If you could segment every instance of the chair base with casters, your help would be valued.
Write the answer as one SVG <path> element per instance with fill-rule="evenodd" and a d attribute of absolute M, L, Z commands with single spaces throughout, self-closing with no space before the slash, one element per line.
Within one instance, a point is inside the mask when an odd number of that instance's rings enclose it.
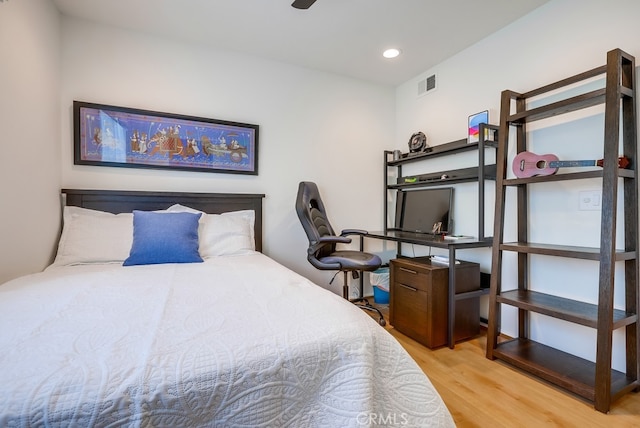
<path fill-rule="evenodd" d="M 355 305 L 364 310 L 365 310 L 377 313 L 379 317 L 378 320 L 379 325 L 384 327 L 386 324 L 386 322 L 380 310 L 371 305 L 366 299 L 362 299 L 367 303 L 362 304 L 360 303 L 354 303 Z"/>
<path fill-rule="evenodd" d="M 327 214 L 316 184 L 311 182 L 300 182 L 296 202 L 296 211 L 309 241 L 309 246 L 307 252 L 307 259 L 313 266 L 320 270 L 335 270 L 344 272 L 343 297 L 348 300 L 348 272 L 354 272 L 373 271 L 378 269 L 382 263 L 381 259 L 376 255 L 362 251 L 346 250 L 336 250 L 337 244 L 346 244 L 352 242 L 348 235 L 367 235 L 366 231 L 355 229 L 344 229 L 340 235 L 336 235 L 328 220 Z M 379 317 L 379 324 L 383 326 L 386 324 L 381 312 L 363 299 L 361 290 L 360 296 L 356 302 L 365 301 L 365 304 L 355 304 L 360 308 L 377 313 Z"/>
<path fill-rule="evenodd" d="M 368 299 L 363 296 L 363 291 L 361 286 L 360 290 L 359 297 L 355 299 L 349 299 L 348 293 L 349 295 L 348 278 L 347 271 L 343 271 L 344 275 L 343 293 L 343 297 L 360 308 L 367 311 L 374 312 L 378 314 L 378 322 L 381 326 L 385 326 L 386 322 L 380 310 L 369 303 Z"/>

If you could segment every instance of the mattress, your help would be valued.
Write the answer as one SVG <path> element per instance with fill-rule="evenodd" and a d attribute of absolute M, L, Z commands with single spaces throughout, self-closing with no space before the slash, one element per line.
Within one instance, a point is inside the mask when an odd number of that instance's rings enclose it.
<path fill-rule="evenodd" d="M 452 418 L 442 400 L 422 370 L 392 336 L 365 313 L 338 296 L 318 286 L 257 251 L 247 255 L 209 258 L 203 263 L 149 265 L 124 267 L 119 264 L 98 264 L 54 267 L 0 285 L 0 426 L 137 427 L 269 427 L 453 426 Z"/>

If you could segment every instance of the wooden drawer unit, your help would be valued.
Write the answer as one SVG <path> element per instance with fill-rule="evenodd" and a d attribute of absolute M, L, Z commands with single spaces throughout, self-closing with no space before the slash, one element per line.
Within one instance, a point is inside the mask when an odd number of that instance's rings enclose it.
<path fill-rule="evenodd" d="M 390 263 L 390 323 L 397 330 L 430 348 L 438 347 L 447 344 L 448 292 L 448 266 L 432 263 L 428 257 L 393 259 Z M 479 296 L 456 301 L 454 341 L 461 340 L 479 334 Z M 456 267 L 456 294 L 480 289 L 480 273 L 479 264 L 461 261 Z"/>

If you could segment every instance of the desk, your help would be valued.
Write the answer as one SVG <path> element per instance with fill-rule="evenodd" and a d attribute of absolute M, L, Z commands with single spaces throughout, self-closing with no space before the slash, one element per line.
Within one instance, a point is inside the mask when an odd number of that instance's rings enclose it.
<path fill-rule="evenodd" d="M 448 250 L 449 263 L 448 280 L 448 308 L 447 331 L 447 343 L 449 348 L 453 349 L 455 345 L 454 335 L 455 321 L 455 301 L 481 296 L 480 295 L 488 294 L 489 288 L 482 288 L 478 290 L 456 294 L 455 289 L 455 280 L 456 270 L 454 269 L 457 250 L 475 248 L 492 247 L 492 238 L 481 239 L 473 238 L 464 238 L 453 240 L 445 239 L 439 235 L 431 235 L 418 233 L 404 232 L 393 230 L 386 231 L 374 231 L 361 236 L 360 243 L 360 249 L 363 250 L 364 246 L 363 240 L 366 238 L 377 239 L 402 243 L 407 243 L 446 249 Z"/>

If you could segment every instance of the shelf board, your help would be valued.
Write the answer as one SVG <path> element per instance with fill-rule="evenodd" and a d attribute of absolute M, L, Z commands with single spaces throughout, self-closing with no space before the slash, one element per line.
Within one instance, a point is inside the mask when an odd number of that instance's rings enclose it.
<path fill-rule="evenodd" d="M 601 259 L 601 252 L 600 248 L 594 247 L 588 247 L 535 243 L 513 242 L 499 244 L 501 250 L 532 254 L 555 256 L 598 261 Z M 615 261 L 631 260 L 635 258 L 635 251 L 616 250 L 615 255 Z"/>
<path fill-rule="evenodd" d="M 434 146 L 429 148 L 428 151 L 412 154 L 410 153 L 404 154 L 402 158 L 397 160 L 391 160 L 387 162 L 387 166 L 396 166 L 430 158 L 465 152 L 479 149 L 479 143 L 468 143 L 467 138 L 458 140 L 452 142 Z M 497 147 L 497 142 L 491 141 L 485 141 L 484 144 L 487 147 Z"/>
<path fill-rule="evenodd" d="M 603 178 L 603 169 L 593 170 L 586 171 L 565 173 L 542 176 L 537 176 L 526 178 L 511 178 L 503 180 L 503 185 L 508 186 L 512 186 L 536 183 L 553 182 L 569 180 L 587 179 L 594 178 Z M 625 169 L 620 169 L 618 172 L 619 177 L 624 178 L 634 178 L 634 174 L 633 170 Z"/>
<path fill-rule="evenodd" d="M 506 304 L 545 315 L 597 329 L 598 309 L 597 305 L 528 290 L 513 290 L 500 293 L 496 298 L 497 302 Z M 614 309 L 613 314 L 613 329 L 620 328 L 633 323 L 637 321 L 637 315 L 620 310 Z"/>
<path fill-rule="evenodd" d="M 535 108 L 516 113 L 509 116 L 507 120 L 511 124 L 521 124 L 551 117 L 557 115 L 566 113 L 582 109 L 604 103 L 606 90 L 603 88 L 593 91 Z"/>
<path fill-rule="evenodd" d="M 595 401 L 595 363 L 525 338 L 518 338 L 509 341 L 500 343 L 493 352 L 493 356 L 500 359 L 587 399 L 591 402 Z M 617 396 L 619 391 L 627 390 L 634 386 L 638 387 L 638 381 L 628 378 L 625 374 L 615 370 L 611 370 L 611 384 L 612 396 Z"/>
<path fill-rule="evenodd" d="M 426 174 L 418 175 L 419 180 L 415 182 L 392 184 L 386 186 L 390 189 L 398 189 L 414 187 L 436 186 L 446 184 L 454 184 L 458 183 L 478 181 L 479 177 L 478 173 L 479 169 L 478 167 L 472 167 L 468 168 L 437 172 Z M 485 164 L 483 178 L 489 180 L 495 180 L 496 164 L 486 165 Z M 448 178 L 441 178 L 442 174 L 447 174 Z M 400 180 L 404 179 L 410 177 L 401 177 Z"/>
<path fill-rule="evenodd" d="M 635 98 L 635 92 L 631 88 L 624 86 L 620 86 L 619 88 L 621 92 L 622 95 L 631 98 Z"/>
<path fill-rule="evenodd" d="M 473 290 L 473 291 L 457 293 L 455 296 L 456 301 L 460 300 L 464 300 L 472 298 L 479 297 L 483 295 L 488 295 L 490 290 L 487 288 L 479 288 L 481 289 Z"/>
<path fill-rule="evenodd" d="M 534 97 L 577 83 L 579 83 L 606 73 L 607 69 L 606 65 L 602 65 L 592 69 L 569 77 L 535 89 L 520 95 L 519 98 L 524 99 L 528 99 Z"/>

